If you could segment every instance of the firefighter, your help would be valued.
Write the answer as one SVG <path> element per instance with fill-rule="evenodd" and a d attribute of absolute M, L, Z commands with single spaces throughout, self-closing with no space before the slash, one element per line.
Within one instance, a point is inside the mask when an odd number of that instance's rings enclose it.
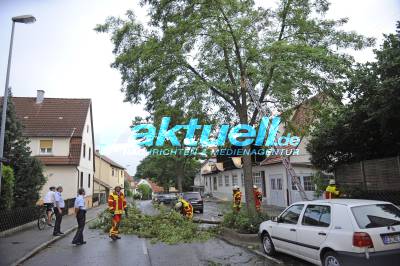
<path fill-rule="evenodd" d="M 181 196 L 175 206 L 175 209 L 180 212 L 183 216 L 189 219 L 192 219 L 193 215 L 193 208 L 190 202 L 184 200 Z"/>
<path fill-rule="evenodd" d="M 326 189 L 325 192 L 325 198 L 328 199 L 336 198 L 338 197 L 340 193 L 339 190 L 338 190 L 334 179 L 330 179 L 329 184 Z"/>
<path fill-rule="evenodd" d="M 238 212 L 239 212 L 241 208 L 241 197 L 242 197 L 239 186 L 236 185 L 232 187 L 233 193 L 233 209 Z"/>
<path fill-rule="evenodd" d="M 259 188 L 255 185 L 253 186 L 253 190 L 255 205 L 256 211 L 259 212 L 261 211 L 262 193 L 257 189 Z"/>
<path fill-rule="evenodd" d="M 116 186 L 113 193 L 110 194 L 108 200 L 109 211 L 111 212 L 112 216 L 112 226 L 109 232 L 109 235 L 112 240 L 116 240 L 121 238 L 118 235 L 119 232 L 118 229 L 122 216 L 123 212 L 125 212 L 126 218 L 128 215 L 127 210 L 127 206 L 126 202 L 125 197 L 121 190 L 121 186 Z"/>

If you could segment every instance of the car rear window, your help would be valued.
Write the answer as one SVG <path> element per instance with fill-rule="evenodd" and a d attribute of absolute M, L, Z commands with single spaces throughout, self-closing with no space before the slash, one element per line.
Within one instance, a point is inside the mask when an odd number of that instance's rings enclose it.
<path fill-rule="evenodd" d="M 358 225 L 361 229 L 382 227 L 391 226 L 400 224 L 400 210 L 392 204 L 374 204 L 370 205 L 352 207 L 351 209 L 354 216 Z"/>
<path fill-rule="evenodd" d="M 194 200 L 192 199 L 200 200 L 201 198 L 200 193 L 186 193 L 183 195 L 184 199 L 189 200 Z"/>

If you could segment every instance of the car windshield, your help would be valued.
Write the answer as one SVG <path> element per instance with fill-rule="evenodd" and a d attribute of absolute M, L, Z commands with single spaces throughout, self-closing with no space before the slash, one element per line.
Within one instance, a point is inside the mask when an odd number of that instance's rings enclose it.
<path fill-rule="evenodd" d="M 388 226 L 399 225 L 400 223 L 400 210 L 392 204 L 375 204 L 371 205 L 352 207 L 351 209 L 359 227 L 362 229 L 371 228 L 375 228 Z"/>
<path fill-rule="evenodd" d="M 201 198 L 200 193 L 185 193 L 183 196 L 184 199 L 187 200 L 201 200 Z"/>

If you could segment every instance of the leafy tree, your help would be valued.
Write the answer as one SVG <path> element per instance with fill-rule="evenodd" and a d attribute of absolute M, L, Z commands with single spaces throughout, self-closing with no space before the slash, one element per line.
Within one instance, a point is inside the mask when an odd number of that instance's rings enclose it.
<path fill-rule="evenodd" d="M 142 199 L 150 199 L 151 197 L 152 191 L 151 187 L 146 184 L 143 183 L 139 185 L 137 189 L 142 196 Z"/>
<path fill-rule="evenodd" d="M 25 207 L 34 205 L 38 200 L 40 196 L 39 194 L 42 187 L 45 183 L 46 179 L 43 174 L 43 167 L 40 161 L 36 158 L 31 156 L 31 152 L 29 146 L 29 139 L 23 136 L 22 129 L 23 126 L 16 116 L 15 109 L 12 99 L 11 91 L 7 107 L 7 114 L 4 149 L 4 157 L 10 160 L 10 165 L 14 171 L 14 203 L 15 207 Z"/>
<path fill-rule="evenodd" d="M 149 155 L 141 161 L 137 168 L 135 176 L 137 178 L 150 178 L 158 184 L 164 188 L 164 191 L 169 191 L 169 187 L 173 186 L 178 187 L 180 191 L 186 191 L 190 189 L 194 179 L 195 175 L 200 169 L 200 164 L 195 158 L 189 157 L 164 156 L 158 155 Z M 178 184 L 177 175 L 177 169 L 182 169 L 183 173 L 183 181 L 180 189 Z"/>
<path fill-rule="evenodd" d="M 376 62 L 359 65 L 349 83 L 348 89 L 350 101 L 347 105 L 333 106 L 332 110 L 321 118 L 312 135 L 308 148 L 312 155 L 312 162 L 323 170 L 331 170 L 338 164 L 377 158 L 396 156 L 400 153 L 400 130 L 399 126 L 400 120 L 400 21 L 397 25 L 397 34 L 386 35 L 383 44 L 379 50 L 375 50 Z"/>
<path fill-rule="evenodd" d="M 9 208 L 10 210 L 14 203 L 13 194 L 14 196 L 14 175 L 13 170 L 10 166 L 3 165 L 2 170 L 2 181 L 1 179 L 2 184 L 1 189 L 0 206 L 0 210 L 4 209 L 8 210 Z"/>
<path fill-rule="evenodd" d="M 141 5 L 147 5 L 149 12 L 149 21 L 146 26 L 137 21 L 133 11 L 128 11 L 126 19 L 112 17 L 107 19 L 105 23 L 96 27 L 97 32 L 111 32 L 116 58 L 112 66 L 122 73 L 122 90 L 125 94 L 125 100 L 135 103 L 144 101 L 146 110 L 152 113 L 157 110 L 158 103 L 181 103 L 184 108 L 195 106 L 219 121 L 230 123 L 255 124 L 259 118 L 258 113 L 248 94 L 248 80 L 254 85 L 259 101 L 268 114 L 275 110 L 282 111 L 292 107 L 317 92 L 339 93 L 351 71 L 352 57 L 344 53 L 342 48 L 360 49 L 371 44 L 373 40 L 365 38 L 353 32 L 346 32 L 338 28 L 346 23 L 347 19 L 332 20 L 326 19 L 325 15 L 329 8 L 329 2 L 325 0 L 282 0 L 276 9 L 266 9 L 256 6 L 253 0 L 196 0 L 192 1 L 142 0 Z M 250 156 L 243 156 L 244 166 L 246 200 L 249 212 L 254 212 L 254 200 L 252 196 L 252 165 Z"/>

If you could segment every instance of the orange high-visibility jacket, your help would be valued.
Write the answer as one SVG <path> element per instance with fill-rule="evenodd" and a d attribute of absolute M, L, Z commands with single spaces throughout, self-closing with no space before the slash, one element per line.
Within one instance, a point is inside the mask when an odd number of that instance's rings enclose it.
<path fill-rule="evenodd" d="M 119 194 L 115 192 L 114 192 L 109 195 L 108 202 L 109 210 L 113 212 L 115 213 L 113 214 L 122 214 L 127 205 L 124 195 L 121 191 Z"/>
<path fill-rule="evenodd" d="M 233 195 L 234 201 L 234 207 L 235 207 L 239 206 L 240 208 L 241 202 L 241 193 L 240 191 L 236 191 L 236 193 L 235 191 Z"/>
<path fill-rule="evenodd" d="M 262 197 L 262 193 L 259 191 L 258 190 L 254 189 L 254 196 L 255 204 L 256 206 L 260 206 L 261 205 Z"/>
<path fill-rule="evenodd" d="M 182 214 L 188 218 L 190 218 L 190 220 L 193 216 L 193 208 L 191 204 L 185 200 L 183 199 L 179 200 L 182 202 Z"/>

